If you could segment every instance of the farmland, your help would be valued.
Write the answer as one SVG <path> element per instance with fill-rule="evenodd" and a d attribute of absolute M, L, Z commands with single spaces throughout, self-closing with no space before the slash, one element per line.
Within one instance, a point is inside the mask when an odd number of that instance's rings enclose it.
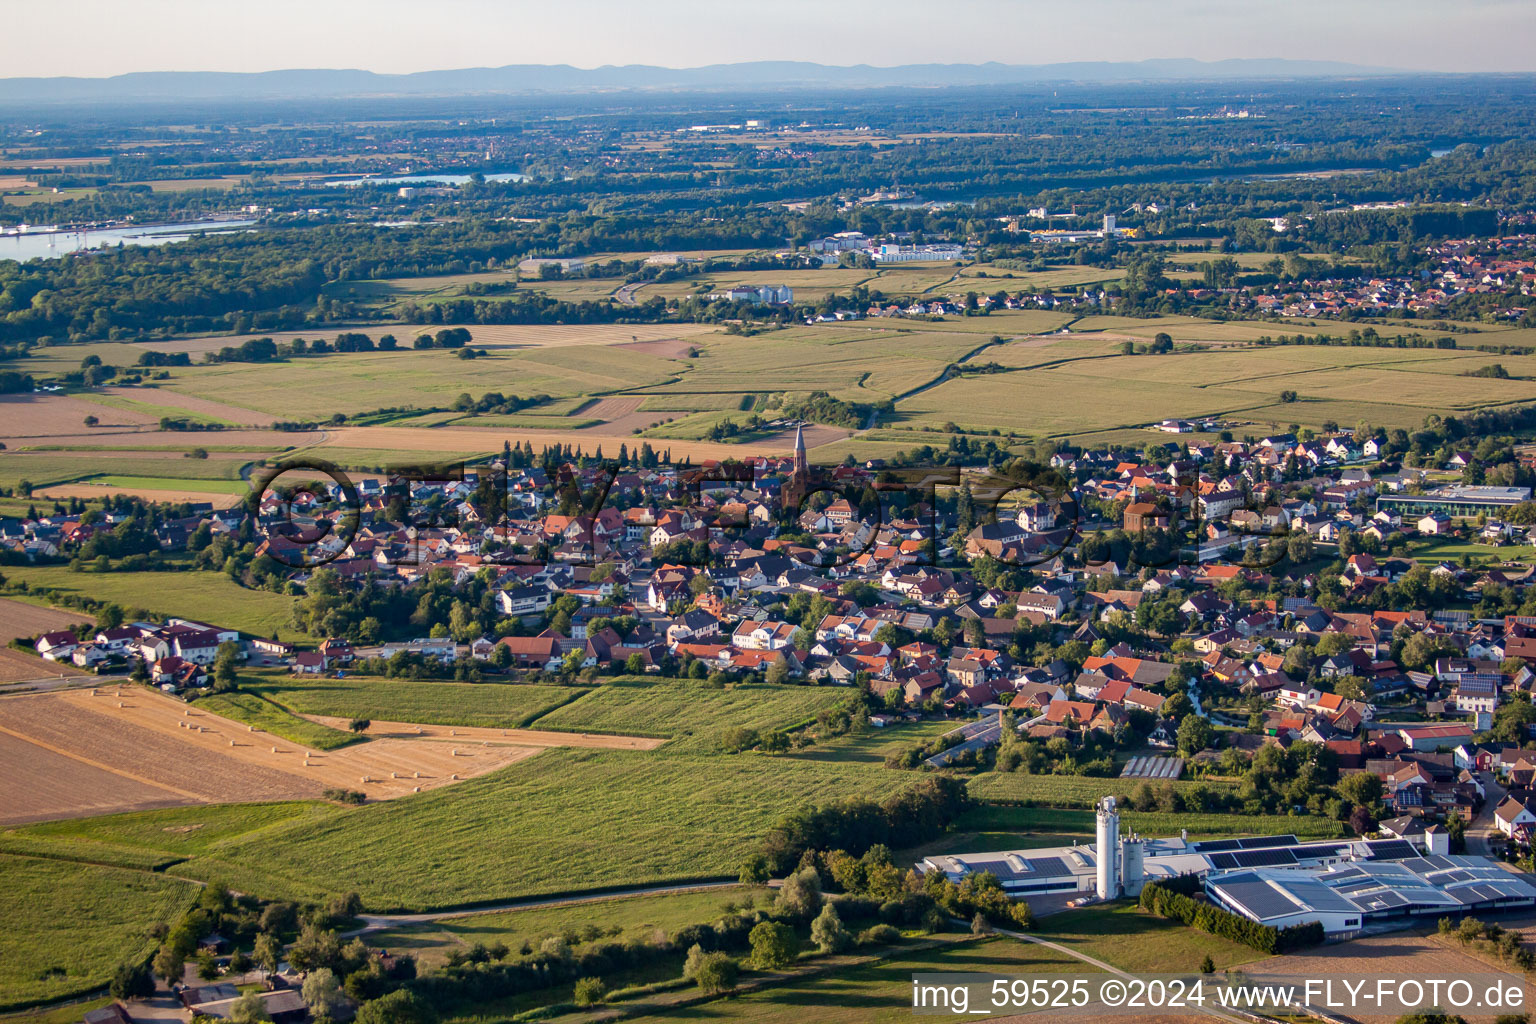
<path fill-rule="evenodd" d="M 589 692 L 535 720 L 535 728 L 592 732 L 613 732 L 674 738 L 666 749 L 702 750 L 719 748 L 723 732 L 739 726 L 761 732 L 788 728 L 813 719 L 820 710 L 833 706 L 843 696 L 831 688 L 737 684 L 719 691 L 692 680 L 649 680 L 639 677 L 623 677 Z"/>
<path fill-rule="evenodd" d="M 104 985 L 119 962 L 149 953 L 157 943 L 148 933 L 156 923 L 169 922 L 191 902 L 196 888 L 190 883 L 127 870 L 13 856 L 0 854 L 0 870 L 6 881 L 0 888 L 0 919 L 6 923 L 5 955 L 0 957 L 0 1007 L 14 1007 L 88 991 Z"/>
<path fill-rule="evenodd" d="M 42 633 L 70 628 L 80 624 L 91 625 L 94 621 L 91 617 L 77 613 L 47 608 L 8 599 L 0 598 L 0 683 L 67 674 L 78 674 L 72 666 L 48 662 L 27 653 L 5 647 L 12 639 L 33 637 Z"/>
<path fill-rule="evenodd" d="M 222 573 L 180 568 L 154 572 L 75 572 L 64 566 L 8 566 L 5 575 L 14 595 L 16 584 L 25 583 L 32 591 L 45 590 L 117 604 L 127 610 L 143 610 L 159 616 L 178 616 L 200 621 L 206 620 L 258 636 L 297 636 L 291 624 L 292 597 L 244 588 Z"/>
<path fill-rule="evenodd" d="M 817 764 L 753 755 L 706 757 L 603 750 L 552 749 L 498 772 L 410 798 L 346 811 L 321 823 L 283 826 L 264 832 L 259 840 L 235 840 L 220 849 L 218 861 L 203 870 L 233 870 L 231 877 L 275 895 L 357 890 L 371 908 L 423 909 L 584 889 L 735 875 L 741 860 L 774 817 L 792 808 L 826 799 L 830 793 L 873 796 L 890 792 L 894 780 L 887 771 L 860 766 Z"/>
<path fill-rule="evenodd" d="M 259 802 L 320 797 L 327 789 L 352 789 L 379 800 L 425 791 L 504 766 L 534 754 L 539 748 L 506 743 L 457 746 L 438 740 L 391 737 L 321 753 L 266 734 L 254 725 L 232 721 L 185 705 L 156 691 L 129 686 L 6 697 L 0 705 L 0 738 L 9 745 L 7 762 L 22 774 L 21 784 L 0 796 L 0 823 L 17 823 L 46 818 L 190 803 Z"/>
<path fill-rule="evenodd" d="M 566 702 L 581 696 L 583 689 L 539 684 L 463 683 L 443 681 L 413 681 L 350 675 L 343 679 L 306 680 L 275 672 L 250 673 L 248 688 L 281 707 L 300 714 L 399 721 L 425 724 L 474 726 L 511 729 L 525 726 Z"/>
<path fill-rule="evenodd" d="M 896 951 L 890 958 L 790 981 L 737 996 L 714 1000 L 692 1007 L 647 1013 L 643 1020 L 671 1024 L 706 1020 L 747 1024 L 792 1024 L 808 1020 L 833 1024 L 893 1024 L 912 1019 L 912 974 L 917 973 L 965 973 L 1005 975 L 1075 973 L 1082 965 L 1062 953 L 1044 947 L 1000 939 L 950 942 L 913 952 Z M 978 1013 L 968 1019 L 987 1019 Z"/>
<path fill-rule="evenodd" d="M 667 935 L 686 925 L 716 920 L 727 902 L 740 905 L 750 901 L 762 906 L 772 899 L 772 890 L 764 886 L 728 886 L 644 896 L 616 898 L 563 906 L 544 906 L 442 919 L 425 925 L 404 927 L 372 934 L 370 942 L 391 950 L 410 952 L 428 966 L 441 962 L 450 950 L 477 943 L 491 945 L 500 942 L 515 950 L 525 941 L 537 947 L 545 936 L 589 933 L 598 928 L 608 939 L 650 941 L 659 933 Z"/>
<path fill-rule="evenodd" d="M 197 701 L 198 709 L 256 728 L 273 735 L 316 750 L 331 750 L 359 741 L 358 736 L 309 721 L 296 715 L 255 693 L 234 693 L 212 694 Z"/>
<path fill-rule="evenodd" d="M 1041 921 L 1040 937 L 1063 944 L 1077 952 L 1134 973 L 1192 973 L 1200 969 L 1202 959 L 1209 955 L 1218 971 L 1264 958 L 1252 948 L 1145 912 L 1133 903 L 1117 903 L 1080 912 L 1054 915 Z"/>

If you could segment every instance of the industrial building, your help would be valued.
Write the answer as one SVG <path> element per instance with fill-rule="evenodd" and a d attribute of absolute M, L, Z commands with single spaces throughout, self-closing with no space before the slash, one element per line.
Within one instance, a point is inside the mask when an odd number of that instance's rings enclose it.
<path fill-rule="evenodd" d="M 1146 883 L 1186 876 L 1200 877 L 1212 902 L 1259 923 L 1280 927 L 1319 921 L 1330 937 L 1348 938 L 1375 922 L 1536 906 L 1536 886 L 1484 857 L 1448 856 L 1449 838 L 1445 830 L 1433 825 L 1411 839 L 1300 841 L 1292 835 L 1190 842 L 1186 835 L 1161 839 L 1121 834 L 1116 798 L 1104 797 L 1096 806 L 1096 842 L 1057 848 L 930 856 L 916 866 L 920 872 L 940 871 L 957 884 L 968 875 L 990 871 L 1008 893 L 1022 899 L 1041 894 L 1078 892 L 1104 899 L 1138 896 Z"/>
<path fill-rule="evenodd" d="M 1480 514 L 1501 515 L 1513 507 L 1531 499 L 1532 489 L 1525 487 L 1478 486 L 1454 484 L 1419 494 L 1384 494 L 1376 497 L 1376 508 L 1400 514 L 1406 519 L 1419 517 L 1438 512 L 1455 517 L 1474 517 Z"/>
<path fill-rule="evenodd" d="M 1536 887 L 1484 857 L 1432 855 L 1422 857 L 1410 843 L 1397 841 L 1405 848 L 1400 859 L 1376 859 L 1317 868 L 1263 868 L 1212 873 L 1205 878 L 1205 892 L 1216 904 L 1259 923 L 1279 928 L 1319 921 L 1330 938 L 1350 938 L 1370 925 L 1474 912 L 1488 913 L 1536 905 Z"/>

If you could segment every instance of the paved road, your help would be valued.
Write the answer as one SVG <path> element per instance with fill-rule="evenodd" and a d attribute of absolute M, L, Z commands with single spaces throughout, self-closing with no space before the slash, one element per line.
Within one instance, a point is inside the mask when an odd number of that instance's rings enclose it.
<path fill-rule="evenodd" d="M 621 305 L 632 306 L 639 305 L 635 297 L 635 291 L 645 282 L 637 282 L 621 286 L 614 294 L 614 300 Z"/>
<path fill-rule="evenodd" d="M 1483 784 L 1486 794 L 1484 805 L 1476 817 L 1468 824 L 1466 834 L 1467 852 L 1474 855 L 1494 857 L 1489 841 L 1492 836 L 1497 835 L 1494 816 L 1494 811 L 1507 794 L 1507 789 L 1495 780 L 1491 773 L 1480 773 L 1480 780 Z"/>

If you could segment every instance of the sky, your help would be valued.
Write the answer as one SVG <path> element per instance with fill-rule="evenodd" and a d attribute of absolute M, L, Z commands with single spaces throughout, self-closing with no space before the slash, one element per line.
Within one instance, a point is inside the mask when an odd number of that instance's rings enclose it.
<path fill-rule="evenodd" d="M 514 64 L 649 64 L 676 67 L 755 60 L 804 60 L 830 64 L 980 63 L 1043 64 L 1081 60 L 1292 58 L 1441 71 L 1536 71 L 1536 0 L 756 0 L 206 0 L 59 0 L 25 3 L 7 5 L 0 47 L 0 77 L 107 76 L 135 71 L 257 71 L 292 68 L 356 68 L 390 73 Z"/>

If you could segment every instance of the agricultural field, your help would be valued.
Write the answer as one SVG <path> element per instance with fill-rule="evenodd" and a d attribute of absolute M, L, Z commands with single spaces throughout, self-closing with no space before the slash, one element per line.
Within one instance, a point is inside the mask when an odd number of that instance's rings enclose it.
<path fill-rule="evenodd" d="M 198 887 L 190 883 L 136 871 L 0 854 L 0 871 L 6 882 L 0 889 L 0 919 L 5 921 L 4 955 L 0 957 L 0 1008 L 9 1008 L 88 992 L 105 984 L 119 963 L 150 952 L 158 943 L 149 933 L 155 923 L 169 923 L 191 903 Z"/>
<path fill-rule="evenodd" d="M 912 977 L 914 973 L 1022 975 L 1077 973 L 1084 966 L 1067 955 L 1043 946 L 999 938 L 976 941 L 953 941 L 910 952 L 895 950 L 889 958 L 795 979 L 765 988 L 680 1009 L 659 1008 L 635 1019 L 658 1024 L 689 1024 L 703 1020 L 732 1024 L 795 1024 L 809 1020 L 827 1024 L 895 1024 L 912 1019 Z M 970 1014 L 967 1019 L 989 1019 L 983 1014 Z M 1052 1020 L 1073 1019 L 1064 1015 L 1053 1015 Z"/>
<path fill-rule="evenodd" d="M 261 803 L 198 805 L 61 820 L 13 827 L 0 834 L 0 851 L 12 852 L 12 844 L 28 844 L 38 855 L 123 866 L 159 867 L 214 852 L 227 841 L 277 826 L 305 821 L 316 822 L 339 812 L 335 805 L 316 802 Z"/>
<path fill-rule="evenodd" d="M 319 824 L 284 825 L 222 846 L 217 858 L 179 870 L 215 874 L 273 895 L 358 891 L 372 910 L 423 910 L 524 896 L 548 895 L 605 887 L 736 876 L 741 861 L 776 817 L 793 808 L 839 796 L 890 794 L 896 781 L 887 770 L 860 765 L 818 764 L 751 754 L 731 756 L 665 756 L 643 751 L 550 749 L 503 770 L 436 791 L 341 812 Z"/>
<path fill-rule="evenodd" d="M 749 902 L 762 906 L 772 901 L 773 891 L 765 886 L 726 886 L 645 896 L 604 899 L 567 905 L 541 906 L 447 918 L 417 926 L 407 926 L 370 934 L 369 942 L 395 952 L 409 952 L 427 967 L 441 963 L 452 949 L 480 943 L 489 946 L 499 942 L 516 951 L 525 941 L 536 947 L 549 935 L 576 935 L 579 940 L 571 944 L 579 950 L 581 936 L 600 930 L 604 941 L 652 941 L 658 934 L 667 935 L 686 925 L 718 920 L 726 903 L 741 906 Z"/>
<path fill-rule="evenodd" d="M 245 688 L 288 711 L 299 714 L 348 718 L 363 718 L 425 724 L 515 729 L 525 726 L 586 692 L 577 688 L 537 684 L 465 683 L 446 681 L 414 681 L 351 675 L 341 679 L 303 679 L 276 670 L 243 675 Z"/>
<path fill-rule="evenodd" d="M 1081 352 L 1074 337 L 1019 356 L 1020 344 L 990 349 L 975 359 L 1037 368 L 951 379 L 899 402 L 894 422 L 924 427 L 955 421 L 962 427 L 1066 438 L 1138 427 L 1172 416 L 1222 415 L 1253 424 L 1300 424 L 1319 428 L 1327 421 L 1353 425 L 1361 420 L 1388 428 L 1420 426 L 1426 416 L 1446 408 L 1476 408 L 1536 398 L 1536 385 L 1525 381 L 1447 376 L 1442 367 L 1445 356 L 1433 350 L 1324 347 L 1281 347 L 1237 350 L 1217 348 L 1158 356 L 1113 354 L 1102 349 Z M 1469 360 L 1461 354 L 1452 357 L 1461 368 L 1493 357 Z M 1282 391 L 1296 391 L 1299 399 L 1285 404 L 1278 399 Z"/>
<path fill-rule="evenodd" d="M 210 695 L 197 700 L 196 708 L 250 726 L 277 737 L 317 750 L 333 750 L 361 740 L 358 735 L 325 726 L 300 717 L 256 693 L 233 692 Z"/>
<path fill-rule="evenodd" d="M 0 683 L 50 676 L 84 674 L 70 666 L 47 661 L 29 653 L 11 649 L 7 646 L 12 639 L 35 637 L 42 633 L 71 628 L 77 625 L 94 625 L 94 618 L 79 613 L 38 606 L 24 602 L 0 598 Z"/>
<path fill-rule="evenodd" d="M 0 824 L 191 803 L 258 802 L 319 798 L 329 789 L 351 789 L 381 800 L 423 792 L 500 768 L 536 753 L 539 748 L 506 742 L 458 745 L 430 738 L 392 737 L 322 752 L 274 737 L 254 725 L 225 719 L 147 688 L 107 686 L 0 698 L 0 737 L 17 784 L 0 794 Z"/>
<path fill-rule="evenodd" d="M 1037 935 L 1066 946 L 1072 950 L 1130 972 L 1141 974 L 1193 973 L 1199 970 L 1204 957 L 1210 956 L 1218 972 L 1266 958 L 1253 948 L 1144 912 L 1133 903 L 1124 902 L 1052 915 L 1043 919 Z"/>
<path fill-rule="evenodd" d="M 251 635 L 294 639 L 304 636 L 292 627 L 292 597 L 244 588 L 222 573 L 177 567 L 157 572 L 73 572 L 66 566 L 7 566 L 5 575 L 13 597 L 17 584 L 24 583 L 34 591 L 45 590 L 91 598 L 106 603 L 116 603 L 131 613 L 140 610 L 162 617 L 177 616 L 240 630 Z"/>
<path fill-rule="evenodd" d="M 782 730 L 804 724 L 843 697 L 835 688 L 760 684 L 735 684 L 719 691 L 695 680 L 651 680 L 640 677 L 619 677 L 532 721 L 535 728 L 598 733 L 618 733 L 672 738 L 666 750 L 718 750 L 723 732 L 739 727 L 762 731 Z"/>

